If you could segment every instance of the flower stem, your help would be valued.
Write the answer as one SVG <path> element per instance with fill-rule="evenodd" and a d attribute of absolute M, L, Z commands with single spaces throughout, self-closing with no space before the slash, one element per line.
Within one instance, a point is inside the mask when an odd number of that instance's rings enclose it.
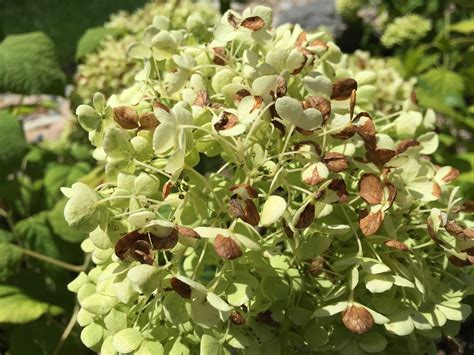
<path fill-rule="evenodd" d="M 12 245 L 24 254 L 31 257 L 35 258 L 39 260 L 45 261 L 49 263 L 63 268 L 71 271 L 79 273 L 83 270 L 83 266 L 76 265 L 70 264 L 54 258 L 41 254 L 31 250 L 20 247 L 16 245 Z"/>

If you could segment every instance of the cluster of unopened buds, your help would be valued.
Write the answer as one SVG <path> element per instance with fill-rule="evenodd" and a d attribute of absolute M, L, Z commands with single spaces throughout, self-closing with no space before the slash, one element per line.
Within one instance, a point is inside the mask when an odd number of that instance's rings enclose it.
<path fill-rule="evenodd" d="M 81 338 L 87 346 L 104 354 L 135 353 L 205 354 L 330 353 L 397 352 L 403 348 L 413 353 L 434 352 L 434 338 L 445 336 L 454 341 L 457 324 L 466 318 L 471 309 L 461 301 L 469 292 L 470 275 L 454 265 L 472 264 L 472 222 L 464 219 L 472 210 L 448 184 L 460 173 L 452 167 L 437 167 L 427 157 L 437 149 L 438 139 L 433 129 L 434 113 L 408 109 L 374 116 L 360 109 L 358 92 L 365 102 L 371 98 L 363 94 L 373 79 L 359 82 L 336 71 L 342 53 L 324 32 L 306 33 L 299 26 L 285 25 L 273 29 L 271 9 L 259 5 L 240 14 L 229 10 L 212 30 L 213 40 L 202 44 L 187 30 L 169 30 L 159 17 L 146 29 L 142 41 L 129 47 L 129 55 L 145 64 L 133 86 L 107 100 L 100 94 L 94 95 L 93 106 L 81 105 L 77 111 L 79 123 L 87 130 L 97 159 L 104 165 L 108 180 L 94 189 L 79 182 L 63 192 L 69 197 L 64 216 L 71 225 L 91 233 L 82 246 L 97 266 L 70 284 L 81 304 L 78 321 L 83 328 Z"/>

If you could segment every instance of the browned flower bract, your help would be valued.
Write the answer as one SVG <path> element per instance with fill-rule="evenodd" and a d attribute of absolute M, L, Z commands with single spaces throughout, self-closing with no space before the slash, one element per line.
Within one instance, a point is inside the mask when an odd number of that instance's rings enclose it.
<path fill-rule="evenodd" d="M 231 260 L 235 259 L 242 256 L 243 254 L 241 247 L 230 237 L 226 237 L 220 234 L 218 234 L 215 239 L 213 246 L 215 251 L 217 255 L 224 259 Z"/>
<path fill-rule="evenodd" d="M 191 295 L 192 291 L 190 286 L 182 281 L 175 277 L 171 277 L 170 282 L 171 286 L 175 292 L 183 298 L 187 299 L 191 299 Z"/>
<path fill-rule="evenodd" d="M 350 305 L 342 315 L 342 321 L 346 328 L 352 332 L 356 334 L 363 334 L 367 332 L 372 328 L 374 324 L 374 320 L 372 315 L 366 308 L 359 306 L 354 305 Z"/>

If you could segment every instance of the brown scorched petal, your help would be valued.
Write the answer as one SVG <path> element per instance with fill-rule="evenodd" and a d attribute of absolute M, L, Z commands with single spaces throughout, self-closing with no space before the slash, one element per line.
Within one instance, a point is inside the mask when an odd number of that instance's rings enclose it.
<path fill-rule="evenodd" d="M 168 250 L 173 248 L 177 244 L 178 240 L 178 233 L 176 229 L 173 229 L 171 233 L 167 236 L 163 238 L 160 238 L 156 237 L 152 239 L 153 245 L 154 248 L 158 250 Z"/>
<path fill-rule="evenodd" d="M 192 298 L 191 297 L 191 287 L 187 284 L 175 277 L 172 277 L 170 281 L 171 286 L 175 292 L 183 298 L 188 299 Z"/>
<path fill-rule="evenodd" d="M 224 259 L 231 260 L 235 259 L 243 255 L 241 247 L 230 237 L 226 237 L 220 234 L 218 234 L 215 239 L 214 244 L 214 249 L 217 255 Z"/>
<path fill-rule="evenodd" d="M 153 112 L 147 112 L 142 114 L 139 118 L 139 125 L 141 129 L 150 131 L 154 131 L 158 126 L 160 123 Z"/>
<path fill-rule="evenodd" d="M 320 111 L 323 117 L 323 124 L 326 123 L 330 116 L 331 112 L 331 105 L 330 101 L 322 97 L 316 96 L 308 96 L 305 100 L 303 104 L 304 104 L 304 109 L 310 108 L 314 108 Z"/>
<path fill-rule="evenodd" d="M 329 171 L 336 173 L 341 172 L 345 170 L 349 167 L 349 160 L 344 154 L 335 152 L 327 152 L 322 159 L 322 160 L 326 165 Z"/>
<path fill-rule="evenodd" d="M 205 107 L 210 106 L 211 103 L 209 97 L 208 92 L 205 90 L 199 90 L 196 95 L 195 102 L 194 100 L 194 105 L 201 107 Z"/>
<path fill-rule="evenodd" d="M 372 328 L 374 324 L 374 320 L 372 315 L 366 308 L 359 306 L 354 305 L 350 305 L 342 315 L 342 321 L 346 328 L 353 333 L 358 334 L 363 334 L 367 332 Z"/>
<path fill-rule="evenodd" d="M 220 119 L 214 124 L 214 128 L 218 131 L 229 129 L 233 127 L 238 123 L 238 119 L 236 115 L 232 113 L 225 111 L 222 114 Z"/>
<path fill-rule="evenodd" d="M 359 182 L 359 195 L 368 203 L 373 205 L 381 203 L 383 196 L 383 186 L 379 178 L 373 174 L 367 173 L 363 174 Z"/>
<path fill-rule="evenodd" d="M 384 216 L 382 211 L 380 210 L 374 213 L 370 212 L 366 209 L 360 211 L 359 216 L 359 226 L 361 230 L 364 235 L 370 235 L 375 234 L 382 225 Z"/>
<path fill-rule="evenodd" d="M 143 264 L 145 264 L 152 265 L 154 261 L 154 255 L 150 243 L 144 240 L 137 240 L 131 245 L 130 250 L 130 254 L 132 258 L 138 261 Z"/>
<path fill-rule="evenodd" d="M 299 229 L 303 229 L 309 227 L 313 221 L 315 216 L 315 205 L 311 203 L 308 203 L 298 217 L 298 219 L 295 224 L 295 227 Z"/>
<path fill-rule="evenodd" d="M 333 82 L 331 97 L 330 98 L 334 100 L 345 100 L 350 98 L 353 90 L 357 90 L 357 83 L 354 79 L 350 78 L 347 78 L 336 81 L 334 84 Z"/>
<path fill-rule="evenodd" d="M 348 201 L 349 196 L 345 182 L 343 179 L 333 179 L 329 185 L 328 186 L 329 189 L 335 191 L 337 194 L 339 198 L 338 202 L 340 203 L 344 203 Z"/>
<path fill-rule="evenodd" d="M 235 325 L 244 325 L 246 322 L 245 318 L 238 312 L 234 310 L 231 313 L 229 316 L 229 320 Z"/>
<path fill-rule="evenodd" d="M 246 17 L 241 23 L 240 26 L 249 29 L 253 31 L 257 31 L 260 30 L 265 27 L 265 22 L 261 17 L 257 16 Z"/>
<path fill-rule="evenodd" d="M 118 106 L 113 109 L 114 117 L 115 122 L 121 127 L 125 129 L 133 129 L 138 128 L 138 115 L 135 109 L 131 107 L 125 106 Z"/>
<path fill-rule="evenodd" d="M 282 97 L 286 95 L 287 91 L 287 85 L 285 80 L 281 75 L 277 76 L 276 85 L 276 89 L 275 93 L 276 97 Z"/>
<path fill-rule="evenodd" d="M 213 60 L 214 64 L 219 65 L 225 65 L 227 61 L 227 60 L 224 47 L 216 47 L 212 48 L 213 52 L 214 52 L 214 56 Z"/>
<path fill-rule="evenodd" d="M 419 142 L 414 139 L 407 139 L 398 143 L 396 150 L 396 153 L 397 155 L 402 153 L 412 147 L 419 146 L 420 144 Z"/>
<path fill-rule="evenodd" d="M 408 251 L 409 249 L 403 242 L 393 239 L 392 239 L 384 242 L 385 245 L 390 248 L 402 251 Z"/>

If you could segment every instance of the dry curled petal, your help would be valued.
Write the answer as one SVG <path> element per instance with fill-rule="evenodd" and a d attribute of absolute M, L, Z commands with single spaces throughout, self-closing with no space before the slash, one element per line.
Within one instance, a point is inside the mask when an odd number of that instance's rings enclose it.
<path fill-rule="evenodd" d="M 324 259 L 320 257 L 312 260 L 311 261 L 308 270 L 309 273 L 314 277 L 316 277 L 320 275 L 324 272 L 323 267 L 324 269 Z"/>
<path fill-rule="evenodd" d="M 330 116 L 331 112 L 331 105 L 330 101 L 322 97 L 316 96 L 308 96 L 305 100 L 303 104 L 304 104 L 304 109 L 310 108 L 314 108 L 320 111 L 322 115 L 323 119 L 323 124 L 326 123 Z"/>
<path fill-rule="evenodd" d="M 257 16 L 253 16 L 246 18 L 241 22 L 240 26 L 249 29 L 253 31 L 257 31 L 260 30 L 265 27 L 265 22 L 261 17 Z"/>
<path fill-rule="evenodd" d="M 162 199 L 165 200 L 167 198 L 171 191 L 173 187 L 173 183 L 172 185 L 171 181 L 167 181 L 163 186 L 162 191 Z"/>
<path fill-rule="evenodd" d="M 209 97 L 208 92 L 205 90 L 199 90 L 196 95 L 195 102 L 194 100 L 194 105 L 202 107 L 205 107 L 210 106 L 211 103 Z"/>
<path fill-rule="evenodd" d="M 175 292 L 183 298 L 188 299 L 192 298 L 191 297 L 191 287 L 177 278 L 173 276 L 170 280 L 170 282 L 171 286 Z"/>
<path fill-rule="evenodd" d="M 231 313 L 229 316 L 229 320 L 235 325 L 244 325 L 246 322 L 245 318 L 238 312 L 234 310 Z"/>
<path fill-rule="evenodd" d="M 419 142 L 414 139 L 407 139 L 402 141 L 397 145 L 396 152 L 397 155 L 404 152 L 410 148 L 412 147 L 419 146 L 420 144 Z"/>
<path fill-rule="evenodd" d="M 217 255 L 224 259 L 231 260 L 235 259 L 243 255 L 241 247 L 230 237 L 225 237 L 219 233 L 215 238 L 214 245 L 214 249 Z"/>
<path fill-rule="evenodd" d="M 346 328 L 352 332 L 358 334 L 363 334 L 367 332 L 372 328 L 374 324 L 374 320 L 372 314 L 365 308 L 360 306 L 350 305 L 342 315 L 342 321 Z"/>
<path fill-rule="evenodd" d="M 171 233 L 167 236 L 163 238 L 160 238 L 156 237 L 152 239 L 153 246 L 155 249 L 162 250 L 168 250 L 173 248 L 177 244 L 178 240 L 178 233 L 176 229 L 173 229 Z"/>
<path fill-rule="evenodd" d="M 276 97 L 282 97 L 286 95 L 287 91 L 287 85 L 285 80 L 282 76 L 278 75 L 276 81 L 276 89 L 275 93 Z"/>
<path fill-rule="evenodd" d="M 144 240 L 137 240 L 131 245 L 130 250 L 130 254 L 132 258 L 143 264 L 145 264 L 152 265 L 154 261 L 154 255 L 150 243 Z"/>
<path fill-rule="evenodd" d="M 366 149 L 371 150 L 375 149 L 376 143 L 376 133 L 375 126 L 370 115 L 366 112 L 362 112 L 357 114 L 353 121 L 355 126 L 356 131 L 359 135 L 364 141 Z M 367 118 L 362 125 L 360 122 L 361 118 Z"/>
<path fill-rule="evenodd" d="M 348 159 L 344 154 L 335 152 L 329 152 L 325 154 L 325 155 L 322 159 L 322 160 L 326 165 L 329 171 L 336 173 L 341 172 L 345 170 L 349 167 L 349 163 Z"/>
<path fill-rule="evenodd" d="M 219 65 L 225 65 L 227 61 L 225 50 L 225 48 L 223 47 L 215 47 L 211 49 L 214 51 L 214 56 L 213 60 L 214 64 Z"/>
<path fill-rule="evenodd" d="M 395 186 L 391 183 L 389 182 L 385 182 L 384 184 L 385 188 L 388 193 L 386 197 L 386 201 L 388 205 L 388 207 L 391 207 L 395 199 L 397 194 L 397 190 Z"/>
<path fill-rule="evenodd" d="M 388 149 L 371 149 L 367 150 L 366 155 L 367 159 L 372 162 L 379 166 L 383 166 L 384 165 L 394 157 L 395 157 L 396 153 L 395 151 Z"/>
<path fill-rule="evenodd" d="M 474 211 L 474 201 L 465 201 L 462 206 L 461 209 L 462 212 L 471 213 L 473 213 Z"/>
<path fill-rule="evenodd" d="M 333 137 L 338 139 L 345 140 L 350 138 L 353 137 L 356 132 L 356 128 L 351 124 L 339 132 L 330 135 Z"/>
<path fill-rule="evenodd" d="M 295 151 L 304 150 L 304 148 L 308 148 L 310 151 L 314 151 L 317 155 L 321 155 L 322 152 L 319 144 L 315 142 L 307 140 L 303 141 L 301 141 L 296 144 L 295 143 L 294 149 Z"/>
<path fill-rule="evenodd" d="M 160 123 L 153 112 L 147 112 L 142 114 L 139 118 L 139 124 L 141 129 L 150 131 L 154 131 L 158 126 Z"/>
<path fill-rule="evenodd" d="M 439 198 L 441 195 L 441 188 L 439 184 L 437 183 L 433 183 L 433 187 L 432 194 L 434 197 Z"/>
<path fill-rule="evenodd" d="M 252 199 L 258 197 L 258 193 L 251 185 L 244 183 L 240 184 L 238 184 L 233 186 L 229 188 L 229 190 L 237 194 L 241 197 L 245 199 L 250 198 Z"/>
<path fill-rule="evenodd" d="M 449 171 L 440 179 L 446 184 L 447 184 L 453 181 L 460 175 L 460 171 L 458 169 L 451 167 L 450 167 Z"/>
<path fill-rule="evenodd" d="M 234 99 L 239 102 L 245 97 L 250 96 L 251 94 L 248 90 L 244 89 L 239 89 L 235 94 Z"/>
<path fill-rule="evenodd" d="M 309 227 L 313 221 L 314 220 L 315 212 L 315 205 L 309 202 L 300 214 L 298 219 L 296 223 L 295 222 L 295 227 L 299 229 L 303 229 Z"/>
<path fill-rule="evenodd" d="M 373 205 L 381 203 L 383 196 L 383 186 L 379 178 L 373 174 L 367 173 L 363 174 L 359 182 L 359 195 L 368 203 Z"/>
<path fill-rule="evenodd" d="M 154 109 L 155 108 L 161 109 L 169 113 L 170 111 L 170 110 L 167 106 L 162 103 L 158 101 L 155 101 L 153 105 Z"/>
<path fill-rule="evenodd" d="M 353 90 L 357 90 L 357 83 L 354 79 L 350 78 L 347 78 L 336 81 L 333 85 L 332 88 L 331 99 L 338 100 L 345 100 L 350 98 Z"/>
<path fill-rule="evenodd" d="M 286 220 L 283 217 L 282 222 L 282 226 L 284 231 L 288 238 L 293 239 L 294 237 L 294 233 L 292 229 L 289 226 Z"/>
<path fill-rule="evenodd" d="M 282 137 L 284 136 L 286 132 L 285 127 L 280 121 L 274 120 L 270 120 L 271 124 L 277 129 Z"/>
<path fill-rule="evenodd" d="M 227 19 L 230 25 L 237 29 L 239 25 L 239 21 L 237 17 L 231 12 L 229 12 Z"/>
<path fill-rule="evenodd" d="M 392 239 L 384 242 L 385 245 L 390 248 L 402 251 L 408 251 L 409 249 L 406 245 L 406 244 L 400 241 L 393 239 Z"/>
<path fill-rule="evenodd" d="M 301 48 L 306 40 L 307 36 L 306 37 L 306 32 L 302 31 L 298 36 L 296 40 L 295 45 L 297 48 Z"/>
<path fill-rule="evenodd" d="M 178 225 L 177 227 L 176 225 L 176 229 L 178 233 L 178 234 L 183 236 L 188 237 L 195 239 L 201 239 L 200 235 L 194 230 L 190 228 Z"/>
<path fill-rule="evenodd" d="M 127 256 L 129 256 L 130 250 L 132 244 L 139 240 L 143 240 L 143 234 L 138 231 L 139 230 L 134 230 L 122 236 L 116 243 L 114 249 L 115 253 L 118 258 L 122 260 L 126 260 Z"/>
<path fill-rule="evenodd" d="M 135 109 L 127 106 L 118 106 L 113 109 L 114 117 L 115 122 L 121 127 L 125 129 L 133 129 L 138 128 L 138 115 Z"/>
<path fill-rule="evenodd" d="M 349 196 L 345 182 L 343 179 L 333 179 L 329 185 L 328 184 L 328 189 L 332 190 L 336 192 L 339 198 L 339 203 L 343 203 L 347 202 Z"/>
<path fill-rule="evenodd" d="M 238 119 L 236 115 L 232 113 L 225 111 L 222 114 L 220 119 L 214 124 L 214 128 L 218 131 L 229 129 L 233 127 L 238 123 Z"/>
<path fill-rule="evenodd" d="M 382 225 L 384 216 L 382 211 L 380 210 L 376 212 L 372 213 L 365 209 L 359 212 L 359 226 L 361 230 L 364 235 L 371 235 L 376 233 Z"/>

